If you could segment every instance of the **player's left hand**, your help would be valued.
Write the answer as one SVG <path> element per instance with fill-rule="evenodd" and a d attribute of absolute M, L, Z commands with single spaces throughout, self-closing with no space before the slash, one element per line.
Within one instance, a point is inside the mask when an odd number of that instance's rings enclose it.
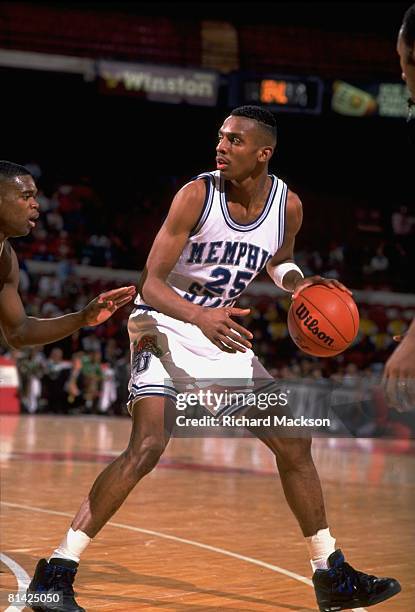
<path fill-rule="evenodd" d="M 127 287 L 123 287 L 102 293 L 89 303 L 82 311 L 85 326 L 95 326 L 104 322 L 108 319 L 119 309 L 131 301 L 136 293 L 136 289 L 133 285 Z"/>
<path fill-rule="evenodd" d="M 292 295 L 292 299 L 295 299 L 302 290 L 307 287 L 316 284 L 324 285 L 328 286 L 332 288 L 337 288 L 348 293 L 352 296 L 352 292 L 345 286 L 336 279 L 329 279 L 316 275 L 302 279 L 299 279 L 296 284 Z"/>
<path fill-rule="evenodd" d="M 400 343 L 386 362 L 382 382 L 384 387 L 386 399 L 388 403 L 399 411 L 415 410 L 415 334 L 411 332 L 401 336 L 395 336 L 394 340 Z"/>

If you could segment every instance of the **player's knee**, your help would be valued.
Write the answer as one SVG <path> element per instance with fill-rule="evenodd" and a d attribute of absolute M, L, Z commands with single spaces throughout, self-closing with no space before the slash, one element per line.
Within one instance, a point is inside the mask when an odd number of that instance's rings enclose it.
<path fill-rule="evenodd" d="M 150 472 L 157 464 L 165 448 L 164 440 L 160 439 L 156 436 L 147 436 L 140 444 L 136 451 L 130 452 L 130 464 L 137 476 L 142 476 Z"/>
<path fill-rule="evenodd" d="M 280 438 L 278 442 L 275 453 L 279 468 L 288 470 L 292 469 L 296 469 L 303 464 L 309 462 L 311 458 L 311 445 L 312 441 L 311 438 Z"/>

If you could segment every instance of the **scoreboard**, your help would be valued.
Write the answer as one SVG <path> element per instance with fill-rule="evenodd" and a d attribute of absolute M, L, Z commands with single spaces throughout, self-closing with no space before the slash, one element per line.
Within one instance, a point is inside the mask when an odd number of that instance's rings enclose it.
<path fill-rule="evenodd" d="M 272 74 L 258 75 L 235 73 L 230 76 L 229 101 L 230 106 L 235 106 L 247 104 L 261 105 L 268 108 L 274 112 L 281 112 L 315 114 L 321 114 L 324 85 L 323 81 L 316 77 L 303 77 Z"/>

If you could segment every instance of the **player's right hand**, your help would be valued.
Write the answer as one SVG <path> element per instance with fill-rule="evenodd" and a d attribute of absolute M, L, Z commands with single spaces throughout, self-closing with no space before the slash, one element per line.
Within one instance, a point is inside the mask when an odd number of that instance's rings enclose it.
<path fill-rule="evenodd" d="M 233 320 L 231 316 L 243 316 L 249 314 L 250 309 L 244 309 L 232 307 L 216 308 L 201 307 L 193 323 L 198 326 L 207 338 L 221 350 L 228 353 L 245 352 L 253 346 L 249 340 L 254 337 L 251 332 Z"/>

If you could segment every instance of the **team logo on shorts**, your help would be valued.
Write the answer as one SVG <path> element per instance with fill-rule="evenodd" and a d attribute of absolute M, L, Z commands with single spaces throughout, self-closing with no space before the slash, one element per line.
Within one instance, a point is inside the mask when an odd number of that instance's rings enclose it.
<path fill-rule="evenodd" d="M 152 355 L 153 355 L 159 358 L 162 356 L 162 349 L 157 344 L 157 339 L 156 335 L 146 335 L 137 340 L 134 341 L 133 369 L 137 372 L 145 371 L 149 366 Z"/>

